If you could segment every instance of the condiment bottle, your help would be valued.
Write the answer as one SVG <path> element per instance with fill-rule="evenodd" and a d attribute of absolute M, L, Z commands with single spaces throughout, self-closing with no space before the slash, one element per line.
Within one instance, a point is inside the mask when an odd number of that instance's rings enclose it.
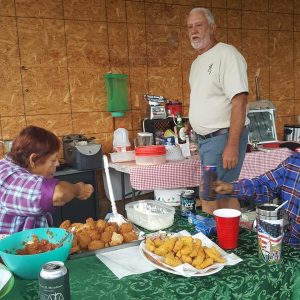
<path fill-rule="evenodd" d="M 183 144 L 186 143 L 186 134 L 185 129 L 182 123 L 182 119 L 179 113 L 177 114 L 176 125 L 176 129 L 178 138 L 178 142 L 179 144 Z"/>

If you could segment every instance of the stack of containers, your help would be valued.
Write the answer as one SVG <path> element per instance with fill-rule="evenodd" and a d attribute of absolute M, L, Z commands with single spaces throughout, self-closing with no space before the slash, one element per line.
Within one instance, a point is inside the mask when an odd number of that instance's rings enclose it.
<path fill-rule="evenodd" d="M 165 146 L 161 145 L 153 145 L 149 146 L 139 146 L 135 148 L 135 156 L 136 164 L 139 165 L 151 165 L 162 164 L 166 162 L 166 150 Z"/>

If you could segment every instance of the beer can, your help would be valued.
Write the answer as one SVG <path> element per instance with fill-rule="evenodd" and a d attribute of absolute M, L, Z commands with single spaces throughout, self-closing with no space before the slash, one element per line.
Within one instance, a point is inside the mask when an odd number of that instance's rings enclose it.
<path fill-rule="evenodd" d="M 185 217 L 189 217 L 190 213 L 195 214 L 196 212 L 196 201 L 195 194 L 193 190 L 185 190 L 181 193 L 180 198 L 180 200 L 181 216 Z"/>
<path fill-rule="evenodd" d="M 214 182 L 216 182 L 218 178 L 217 169 L 217 167 L 215 166 L 203 166 L 202 169 L 202 186 L 201 190 L 202 198 L 205 200 L 216 200 L 216 193 L 214 189 Z"/>
<path fill-rule="evenodd" d="M 62 261 L 52 261 L 45 264 L 42 268 L 39 275 L 39 288 L 40 300 L 59 299 L 70 300 L 69 274 L 68 270 Z"/>

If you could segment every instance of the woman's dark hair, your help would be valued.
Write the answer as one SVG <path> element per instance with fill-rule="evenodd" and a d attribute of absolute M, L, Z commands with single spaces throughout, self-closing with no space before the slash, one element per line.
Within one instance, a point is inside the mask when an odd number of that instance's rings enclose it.
<path fill-rule="evenodd" d="M 24 128 L 14 140 L 13 143 L 12 148 L 8 155 L 15 163 L 22 167 L 27 168 L 29 164 L 29 158 L 32 153 L 36 154 L 34 161 L 38 164 L 43 163 L 48 156 L 55 153 L 59 151 L 60 147 L 60 142 L 57 136 L 51 132 L 43 128 L 38 127 L 34 126 L 29 126 Z"/>

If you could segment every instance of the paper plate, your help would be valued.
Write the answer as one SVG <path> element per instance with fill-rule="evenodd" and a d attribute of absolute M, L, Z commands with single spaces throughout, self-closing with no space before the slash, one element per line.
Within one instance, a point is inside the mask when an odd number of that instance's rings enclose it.
<path fill-rule="evenodd" d="M 5 285 L 0 291 L 0 299 L 4 297 L 7 293 L 8 294 L 13 287 L 14 285 L 14 276 L 12 275 L 8 282 Z M 4 269 L 8 270 L 7 269 L 4 265 L 0 263 L 0 269 Z"/>
<path fill-rule="evenodd" d="M 149 262 L 150 264 L 159 269 L 163 271 L 177 275 L 183 276 L 183 275 L 175 270 L 176 269 L 169 268 L 160 262 L 143 250 L 143 248 L 142 244 L 145 243 L 144 241 L 140 244 L 139 249 L 141 254 L 143 258 Z M 191 276 L 193 277 L 208 276 L 216 273 L 223 269 L 224 265 L 218 265 L 220 266 L 216 266 L 216 268 L 208 270 L 207 272 L 203 273 L 196 273 Z"/>

